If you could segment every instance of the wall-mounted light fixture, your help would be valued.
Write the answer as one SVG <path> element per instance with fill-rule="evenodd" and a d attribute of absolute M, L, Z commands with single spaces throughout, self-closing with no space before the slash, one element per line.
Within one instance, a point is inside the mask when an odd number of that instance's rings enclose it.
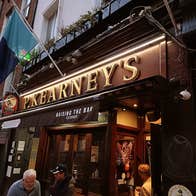
<path fill-rule="evenodd" d="M 71 55 L 76 58 L 83 56 L 82 55 L 82 53 L 80 49 L 75 50 L 74 53 L 73 51 Z"/>
<path fill-rule="evenodd" d="M 148 11 L 151 11 L 152 9 L 152 7 L 148 6 L 137 6 L 133 8 L 130 13 L 130 21 L 133 21 L 138 18 L 144 16 L 144 13 Z"/>
<path fill-rule="evenodd" d="M 78 49 L 76 50 L 66 57 L 65 60 L 68 62 L 70 62 L 74 65 L 78 64 L 78 60 L 77 59 L 82 56 L 82 54 L 81 50 Z"/>
<path fill-rule="evenodd" d="M 191 93 L 186 89 L 184 90 L 179 92 L 178 98 L 185 101 L 189 100 L 191 97 Z"/>

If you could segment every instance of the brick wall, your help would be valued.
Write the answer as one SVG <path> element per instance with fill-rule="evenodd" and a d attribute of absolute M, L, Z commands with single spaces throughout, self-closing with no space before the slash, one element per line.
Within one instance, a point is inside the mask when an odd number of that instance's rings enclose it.
<path fill-rule="evenodd" d="M 10 13 L 13 6 L 11 0 L 4 0 L 3 7 L 2 8 L 2 12 L 0 16 L 0 32 L 2 30 L 4 19 L 6 15 L 9 15 L 9 11 Z M 22 0 L 15 0 L 16 4 L 20 7 L 21 7 L 21 4 Z"/>
<path fill-rule="evenodd" d="M 177 80 L 179 80 L 181 85 L 185 85 L 185 86 L 190 83 L 190 72 L 187 61 L 187 55 L 184 49 L 176 45 L 175 43 L 171 42 L 170 42 L 168 46 L 168 54 L 167 58 L 168 68 L 167 74 L 168 72 L 168 79 L 174 78 Z"/>

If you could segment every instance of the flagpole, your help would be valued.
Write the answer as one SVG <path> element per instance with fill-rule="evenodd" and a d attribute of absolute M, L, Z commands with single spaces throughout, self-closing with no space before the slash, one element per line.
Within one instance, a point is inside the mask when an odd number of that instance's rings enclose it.
<path fill-rule="evenodd" d="M 13 89 L 19 98 L 20 94 L 18 92 L 9 80 L 8 81 L 12 89 Z"/>
<path fill-rule="evenodd" d="M 35 38 L 41 46 L 44 51 L 45 51 L 47 55 L 50 59 L 53 64 L 56 68 L 59 73 L 62 77 L 65 76 L 59 68 L 49 53 L 43 43 L 36 34 L 33 30 L 29 23 L 28 22 L 23 16 L 20 11 L 20 10 L 14 0 L 12 0 L 12 2 L 21 19 L 22 19 L 27 27 L 28 27 Z"/>

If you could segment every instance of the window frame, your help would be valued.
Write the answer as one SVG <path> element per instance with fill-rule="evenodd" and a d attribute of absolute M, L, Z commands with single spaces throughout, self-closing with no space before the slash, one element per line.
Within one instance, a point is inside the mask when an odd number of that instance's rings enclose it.
<path fill-rule="evenodd" d="M 57 19 L 57 11 L 56 11 L 48 18 L 47 19 L 48 23 L 47 26 L 46 41 L 47 41 L 55 37 L 56 36 L 55 29 L 56 31 Z"/>

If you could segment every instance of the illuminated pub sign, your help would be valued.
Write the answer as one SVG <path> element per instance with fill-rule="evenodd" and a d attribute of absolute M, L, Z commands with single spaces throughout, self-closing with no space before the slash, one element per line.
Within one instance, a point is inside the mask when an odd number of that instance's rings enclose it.
<path fill-rule="evenodd" d="M 66 76 L 58 80 L 51 83 L 30 91 L 21 95 L 20 100 L 20 109 L 23 110 L 34 108 L 46 104 L 50 104 L 72 98 L 77 97 L 91 93 L 96 93 L 104 90 L 108 90 L 118 86 L 124 85 L 132 82 L 136 80 L 139 80 L 156 75 L 160 75 L 162 70 L 160 62 L 160 44 L 158 44 L 135 54 L 129 55 L 120 55 L 123 57 L 119 58 L 119 54 L 117 58 L 107 59 L 98 63 L 83 69 L 75 73 Z"/>
<path fill-rule="evenodd" d="M 100 91 L 100 90 L 109 88 L 120 83 L 126 83 L 137 79 L 139 75 L 139 69 L 133 65 L 138 63 L 138 57 L 132 56 L 113 62 L 109 64 L 87 72 L 56 84 L 44 89 L 38 91 L 32 94 L 23 97 L 23 109 L 28 109 L 37 106 L 46 104 L 65 99 L 86 94 L 92 92 Z"/>

